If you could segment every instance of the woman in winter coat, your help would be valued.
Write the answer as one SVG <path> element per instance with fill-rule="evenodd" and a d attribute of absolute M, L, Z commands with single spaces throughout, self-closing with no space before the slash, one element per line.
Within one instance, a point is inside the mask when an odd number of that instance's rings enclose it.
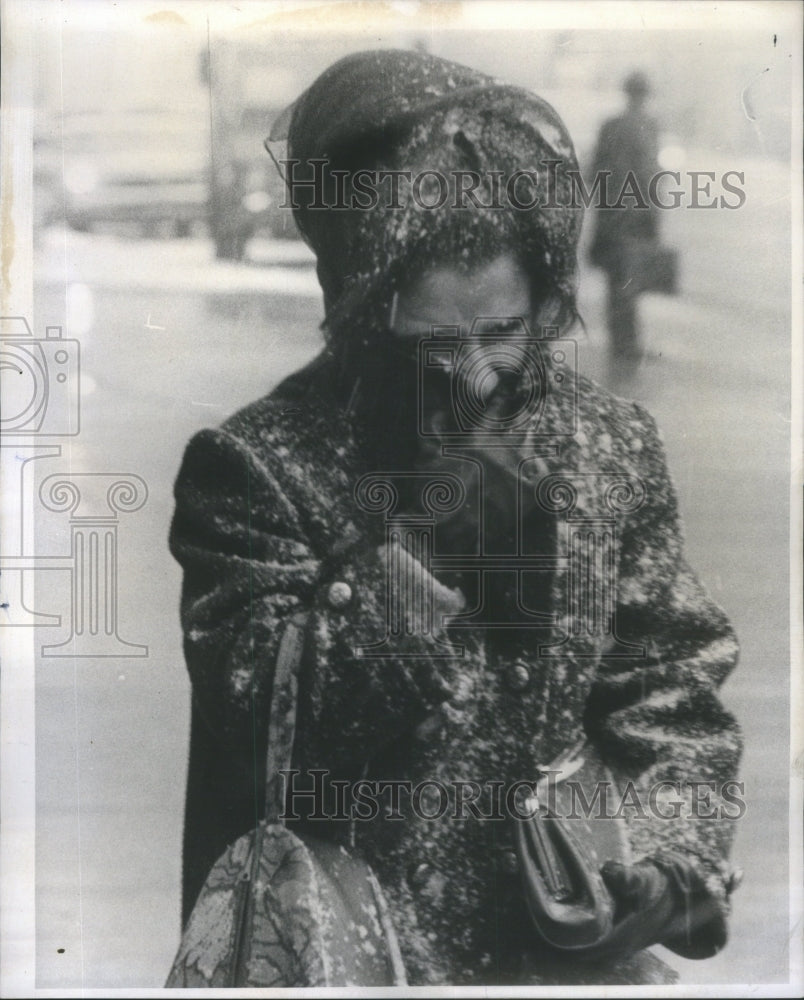
<path fill-rule="evenodd" d="M 643 408 L 612 396 L 574 371 L 576 249 L 583 216 L 573 195 L 575 150 L 556 111 L 533 94 L 425 54 L 378 50 L 349 56 L 326 71 L 281 119 L 272 136 L 286 132 L 289 189 L 299 230 L 316 253 L 326 312 L 324 348 L 317 358 L 262 399 L 190 441 L 178 479 L 170 548 L 184 569 L 182 620 L 194 698 L 184 848 L 184 920 L 217 856 L 259 819 L 273 673 L 283 632 L 292 615 L 307 611 L 296 739 L 297 788 L 311 788 L 310 770 L 325 770 L 329 781 L 407 781 L 419 789 L 462 788 L 476 807 L 433 819 L 439 803 L 405 796 L 369 821 L 317 823 L 314 833 L 348 845 L 368 860 L 383 886 L 409 984 L 668 981 L 669 971 L 643 949 L 660 942 L 688 957 L 709 957 L 726 941 L 733 809 L 726 808 L 740 753 L 740 733 L 716 693 L 738 658 L 734 631 L 684 561 L 676 500 L 656 426 Z M 625 862 L 604 866 L 603 877 L 614 908 L 614 927 L 582 963 L 557 959 L 529 917 L 521 847 L 505 793 L 585 743 L 642 806 L 627 811 Z M 675 808 L 656 808 L 658 787 L 674 796 Z"/>

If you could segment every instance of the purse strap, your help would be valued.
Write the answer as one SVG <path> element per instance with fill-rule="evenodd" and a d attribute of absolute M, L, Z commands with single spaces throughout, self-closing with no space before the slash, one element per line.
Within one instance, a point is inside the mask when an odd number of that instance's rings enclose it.
<path fill-rule="evenodd" d="M 281 772 L 289 770 L 291 766 L 295 735 L 298 698 L 298 676 L 303 654 L 305 629 L 310 613 L 305 611 L 293 615 L 285 626 L 278 650 L 272 687 L 266 756 L 265 793 L 265 822 L 270 823 L 283 823 L 282 816 L 285 804 L 285 782 Z"/>
<path fill-rule="evenodd" d="M 298 675 L 303 656 L 305 632 L 310 612 L 299 612 L 290 618 L 284 630 L 277 655 L 271 698 L 266 756 L 265 799 L 265 822 L 284 824 L 282 818 L 285 802 L 285 787 L 281 772 L 290 769 L 295 737 L 298 698 Z M 407 986 L 404 963 L 386 899 L 379 882 L 371 869 L 367 864 L 366 875 L 374 899 L 387 948 L 391 972 L 394 986 Z M 262 828 L 258 828 L 253 855 L 253 865 L 257 865 L 261 850 Z M 251 873 L 251 884 L 256 884 L 256 866 Z M 242 957 L 237 957 L 235 971 L 241 968 Z M 236 978 L 234 983 L 239 984 L 244 980 Z"/>

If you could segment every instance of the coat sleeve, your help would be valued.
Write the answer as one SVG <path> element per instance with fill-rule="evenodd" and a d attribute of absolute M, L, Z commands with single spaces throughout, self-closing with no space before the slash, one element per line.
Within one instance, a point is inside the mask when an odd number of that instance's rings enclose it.
<path fill-rule="evenodd" d="M 306 765 L 340 770 L 352 758 L 361 760 L 414 724 L 449 693 L 450 659 L 432 660 L 434 636 L 402 638 L 395 655 L 379 659 L 356 655 L 357 647 L 381 637 L 385 628 L 387 557 L 376 547 L 345 546 L 342 556 L 314 550 L 305 530 L 300 501 L 290 501 L 291 490 L 283 487 L 282 458 L 267 451 L 257 451 L 237 435 L 222 430 L 201 432 L 189 443 L 175 488 L 176 506 L 170 537 L 171 551 L 184 569 L 181 609 L 185 653 L 197 712 L 223 749 L 248 761 L 264 754 L 274 664 L 285 621 L 301 609 L 309 612 L 299 726 L 305 726 L 303 748 Z M 337 580 L 352 597 L 345 606 L 333 606 L 329 589 Z"/>
<path fill-rule="evenodd" d="M 664 452 L 653 419 L 636 406 L 641 432 L 641 477 L 646 490 L 645 502 L 623 530 L 617 587 L 616 631 L 619 638 L 643 646 L 645 657 L 604 660 L 587 702 L 586 727 L 621 782 L 631 782 L 642 807 L 628 816 L 629 837 L 635 860 L 645 856 L 670 866 L 680 861 L 689 874 L 687 926 L 665 944 L 687 957 L 706 957 L 725 944 L 731 871 L 727 860 L 737 818 L 741 815 L 737 782 L 742 743 L 739 727 L 718 699 L 719 687 L 737 663 L 738 643 L 726 615 L 711 599 L 685 561 L 675 491 L 668 475 Z M 697 905 L 698 919 L 690 918 Z"/>

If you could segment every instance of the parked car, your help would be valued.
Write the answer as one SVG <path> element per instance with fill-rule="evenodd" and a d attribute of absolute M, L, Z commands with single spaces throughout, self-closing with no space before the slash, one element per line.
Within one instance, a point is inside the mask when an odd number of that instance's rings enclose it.
<path fill-rule="evenodd" d="M 114 113 L 86 112 L 65 115 L 60 122 L 60 142 L 63 161 L 61 196 L 54 200 L 68 226 L 83 231 L 107 225 L 133 227 L 144 235 L 188 235 L 196 222 L 206 223 L 209 168 L 209 131 L 202 114 L 147 109 Z"/>
<path fill-rule="evenodd" d="M 256 29 L 246 37 L 218 39 L 199 54 L 200 79 L 212 95 L 210 113 L 213 141 L 209 195 L 210 229 L 218 257 L 239 260 L 245 256 L 247 243 L 257 234 L 273 239 L 300 239 L 286 193 L 284 178 L 262 145 L 275 119 L 335 59 L 366 47 L 366 33 L 327 31 L 294 32 L 274 23 L 274 28 Z M 422 44 L 422 39 L 411 31 L 401 29 L 388 34 L 381 44 L 402 48 Z M 284 154 L 277 143 L 276 155 L 281 159 Z"/>

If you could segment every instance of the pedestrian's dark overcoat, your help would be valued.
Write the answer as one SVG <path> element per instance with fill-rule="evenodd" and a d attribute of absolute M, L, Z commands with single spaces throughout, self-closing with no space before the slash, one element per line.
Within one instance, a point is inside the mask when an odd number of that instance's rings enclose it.
<path fill-rule="evenodd" d="M 659 244 L 659 213 L 654 200 L 658 197 L 655 179 L 660 169 L 658 161 L 659 130 L 656 120 L 640 109 L 630 108 L 621 115 L 608 120 L 601 127 L 592 161 L 591 182 L 603 184 L 595 218 L 595 233 L 590 249 L 590 258 L 593 263 L 607 271 L 618 273 L 625 246 L 631 242 L 645 246 Z"/>

